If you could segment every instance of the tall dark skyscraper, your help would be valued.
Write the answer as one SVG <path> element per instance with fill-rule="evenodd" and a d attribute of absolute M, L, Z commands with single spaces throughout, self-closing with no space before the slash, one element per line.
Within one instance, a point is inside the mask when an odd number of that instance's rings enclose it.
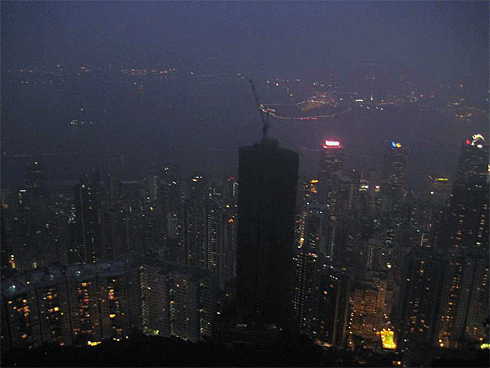
<path fill-rule="evenodd" d="M 296 193 L 299 163 L 299 155 L 295 152 L 279 147 L 276 140 L 264 140 L 257 144 L 239 148 L 238 230 L 237 241 L 237 306 L 239 322 L 254 326 L 262 326 L 266 324 L 273 324 L 279 326 L 287 326 L 293 317 L 292 298 L 294 279 L 293 249 L 294 241 Z"/>
<path fill-rule="evenodd" d="M 9 245 L 5 221 L 4 218 L 4 211 L 8 208 L 7 204 L 2 203 L 0 210 L 1 233 L 0 234 L 1 238 L 0 239 L 0 255 L 1 275 L 2 279 L 8 276 L 12 268 L 11 263 L 10 265 L 11 250 Z"/>
<path fill-rule="evenodd" d="M 489 147 L 482 134 L 475 134 L 464 142 L 462 148 L 450 204 L 449 239 L 442 240 L 442 247 L 450 256 L 448 267 L 448 274 L 445 284 L 443 304 L 438 329 L 438 344 L 442 347 L 458 347 L 462 340 L 477 341 L 482 341 L 487 333 L 485 329 L 485 319 L 488 318 L 489 272 L 488 252 L 489 180 L 488 161 Z"/>
<path fill-rule="evenodd" d="M 488 237 L 489 231 L 488 226 L 489 206 L 489 174 L 488 170 L 489 164 L 489 147 L 482 134 L 475 134 L 470 138 L 465 140 L 461 150 L 461 154 L 458 166 L 458 171 L 455 179 L 451 201 L 451 240 L 449 246 L 449 251 L 455 251 L 462 247 L 488 249 Z"/>

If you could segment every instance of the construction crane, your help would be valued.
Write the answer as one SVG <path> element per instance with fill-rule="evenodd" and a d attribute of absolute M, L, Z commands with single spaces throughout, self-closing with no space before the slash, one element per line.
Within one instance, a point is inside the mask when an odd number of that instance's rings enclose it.
<path fill-rule="evenodd" d="M 258 110 L 259 111 L 263 126 L 262 127 L 262 139 L 265 140 L 267 139 L 267 130 L 269 127 L 269 113 L 266 107 L 260 104 L 259 101 L 255 87 L 251 78 L 249 81 L 251 85 Z M 266 112 L 266 117 L 264 117 L 264 109 Z"/>

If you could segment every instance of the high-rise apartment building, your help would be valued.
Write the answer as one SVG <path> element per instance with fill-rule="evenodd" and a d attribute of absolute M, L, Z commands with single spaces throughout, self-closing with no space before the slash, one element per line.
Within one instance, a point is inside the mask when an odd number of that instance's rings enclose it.
<path fill-rule="evenodd" d="M 477 342 L 481 342 L 487 334 L 485 327 L 485 321 L 488 317 L 489 299 L 489 270 L 488 251 L 479 249 L 462 249 L 452 256 L 448 263 L 442 299 L 442 306 L 439 318 L 437 331 L 438 337 L 437 345 L 441 347 L 459 347 L 463 340 Z"/>
<path fill-rule="evenodd" d="M 397 345 L 403 349 L 417 349 L 425 345 L 432 345 L 436 344 L 437 334 L 436 327 L 438 319 L 445 275 L 445 262 L 441 259 L 442 255 L 434 249 L 418 247 L 413 249 L 404 259 L 401 276 L 400 295 L 398 303 L 395 324 L 396 329 L 395 334 Z"/>
<path fill-rule="evenodd" d="M 17 197 L 15 203 L 16 211 L 16 215 L 13 220 L 11 237 L 12 243 L 12 251 L 16 256 L 19 269 L 27 269 L 39 267 L 43 264 L 44 259 L 46 239 L 44 239 L 45 222 L 47 217 L 47 211 L 44 187 L 45 182 L 43 165 L 39 160 L 27 157 L 25 169 L 25 177 L 24 186 L 18 190 Z"/>
<path fill-rule="evenodd" d="M 11 256 L 12 253 L 11 250 L 9 238 L 7 235 L 7 226 L 5 220 L 5 212 L 8 208 L 7 204 L 2 203 L 0 210 L 0 222 L 1 226 L 0 241 L 0 256 L 1 274 L 1 278 L 3 279 L 9 276 L 10 272 L 12 271 Z"/>
<path fill-rule="evenodd" d="M 80 183 L 75 186 L 75 199 L 74 216 L 69 220 L 71 221 L 73 249 L 79 253 L 73 259 L 83 264 L 96 263 L 99 258 L 100 260 L 101 250 L 100 228 L 98 215 L 97 188 L 97 183 L 90 179 L 85 175 L 80 179 Z"/>
<path fill-rule="evenodd" d="M 320 286 L 320 290 L 321 294 L 319 299 L 318 314 L 319 331 L 321 340 L 337 348 L 345 348 L 347 341 L 350 316 L 349 299 L 352 287 L 352 278 L 346 274 L 334 269 L 330 266 L 324 264 L 324 268 L 321 273 Z"/>
<path fill-rule="evenodd" d="M 296 276 L 293 302 L 293 306 L 296 312 L 299 323 L 299 330 L 317 334 L 318 327 L 318 307 L 319 303 L 318 299 L 320 296 L 319 287 L 319 270 L 321 266 L 319 268 L 319 257 L 308 245 L 295 256 L 296 268 Z"/>
<path fill-rule="evenodd" d="M 370 272 L 368 277 L 357 285 L 354 290 L 354 295 L 352 301 L 352 324 L 349 329 L 355 335 L 360 336 L 369 341 L 373 348 L 379 340 L 378 334 L 384 329 L 391 327 L 389 317 L 391 310 L 395 286 L 394 281 L 390 279 L 386 272 Z"/>
<path fill-rule="evenodd" d="M 121 339 L 129 332 L 129 301 L 127 272 L 122 263 L 115 262 L 95 265 L 55 266 L 19 273 L 2 283 L 1 301 L 2 305 L 2 345 L 7 349 L 36 347 L 44 343 L 57 343 L 61 345 L 81 345 L 110 338 Z"/>
<path fill-rule="evenodd" d="M 308 203 L 306 210 L 307 211 L 305 224 L 304 235 L 304 244 L 308 246 L 317 251 L 326 252 L 326 241 L 324 233 L 325 231 L 325 222 L 324 207 L 318 203 L 312 202 L 314 203 Z"/>
<path fill-rule="evenodd" d="M 447 226 L 441 226 L 442 233 L 439 240 L 442 249 L 447 251 L 448 257 L 442 304 L 438 325 L 438 346 L 445 347 L 459 347 L 463 341 L 482 341 L 486 334 L 484 326 L 485 320 L 488 316 L 489 274 L 488 252 L 489 160 L 489 147 L 482 134 L 474 134 L 463 142 L 456 176 L 453 187 L 448 214 L 449 220 Z"/>
<path fill-rule="evenodd" d="M 237 308 L 239 322 L 254 325 L 274 324 L 278 326 L 291 325 L 293 317 L 291 305 L 294 279 L 293 249 L 294 241 L 296 194 L 299 162 L 299 155 L 295 152 L 279 147 L 276 140 L 264 140 L 252 146 L 239 147 L 238 233 L 237 238 Z"/>
<path fill-rule="evenodd" d="M 131 279 L 131 317 L 136 327 L 140 329 L 146 334 L 168 337 L 172 336 L 195 342 L 204 340 L 212 335 L 212 323 L 216 309 L 214 304 L 215 292 L 215 281 L 210 271 L 191 266 L 177 265 L 173 263 L 148 258 L 144 258 L 134 263 Z"/>
<path fill-rule="evenodd" d="M 316 253 L 307 246 L 298 252 L 295 258 L 296 264 L 296 279 L 293 304 L 298 319 L 300 331 L 306 332 L 312 338 L 326 344 L 341 348 L 345 347 L 347 341 L 349 322 L 349 296 L 351 292 L 352 281 L 349 276 L 335 269 L 326 262 L 327 258 L 321 254 Z"/>
<path fill-rule="evenodd" d="M 408 151 L 399 141 L 392 141 L 389 146 L 386 147 L 384 158 L 382 185 L 381 189 L 383 196 L 383 209 L 386 211 L 393 211 L 400 207 L 400 201 L 403 195 L 405 187 L 408 155 Z"/>

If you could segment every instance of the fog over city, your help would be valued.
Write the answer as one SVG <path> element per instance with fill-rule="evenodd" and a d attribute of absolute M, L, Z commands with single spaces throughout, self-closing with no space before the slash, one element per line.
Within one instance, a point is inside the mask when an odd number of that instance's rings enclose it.
<path fill-rule="evenodd" d="M 1 1 L 1 263 L 2 365 L 26 366 L 144 366 L 254 366 L 478 366 L 487 361 L 490 343 L 488 236 L 490 166 L 489 161 L 489 5 L 483 1 Z"/>
<path fill-rule="evenodd" d="M 148 2 L 144 3 L 128 2 L 5 2 L 2 7 L 2 144 L 4 154 L 57 153 L 70 149 L 70 120 L 92 119 L 95 125 L 92 136 L 84 138 L 92 153 L 114 156 L 127 155 L 132 172 L 144 167 L 145 171 L 161 161 L 177 162 L 191 171 L 201 170 L 218 174 L 233 173 L 236 168 L 236 148 L 260 138 L 260 120 L 248 80 L 253 77 L 262 104 L 297 103 L 323 91 L 355 92 L 359 63 L 378 63 L 379 74 L 392 73 L 388 79 L 379 77 L 366 93 L 373 91 L 376 102 L 403 88 L 392 81 L 405 77 L 404 94 L 427 95 L 434 91 L 438 104 L 406 113 L 391 112 L 367 114 L 355 112 L 336 118 L 302 121 L 271 120 L 270 135 L 279 139 L 286 146 L 301 152 L 301 173 L 317 166 L 317 155 L 307 149 L 316 149 L 324 137 L 333 134 L 342 139 L 352 155 L 348 160 L 353 169 L 357 163 L 356 157 L 367 155 L 379 157 L 378 149 L 384 140 L 401 139 L 411 148 L 410 170 L 425 170 L 427 166 L 440 166 L 443 172 L 454 173 L 461 136 L 488 129 L 485 117 L 461 124 L 453 122 L 452 110 L 446 116 L 439 113 L 450 99 L 473 98 L 478 106 L 486 107 L 488 72 L 488 19 L 483 16 L 489 10 L 483 2 L 460 3 L 456 2 L 366 2 Z M 122 74 L 125 69 L 171 71 L 173 77 L 164 79 L 152 73 Z M 10 172 L 3 168 L 3 179 L 10 181 Z M 332 89 L 332 73 L 338 77 Z M 280 85 L 266 83 L 277 79 Z"/>

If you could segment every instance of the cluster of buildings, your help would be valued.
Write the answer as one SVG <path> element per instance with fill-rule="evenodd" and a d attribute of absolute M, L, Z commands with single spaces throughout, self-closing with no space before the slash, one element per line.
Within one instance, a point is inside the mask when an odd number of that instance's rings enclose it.
<path fill-rule="evenodd" d="M 57 343 L 64 345 L 95 344 L 103 339 L 119 340 L 126 337 L 129 330 L 129 306 L 128 275 L 121 262 L 67 266 L 55 265 L 41 269 L 23 272 L 2 281 L 2 321 L 1 342 L 3 352 L 13 348 L 31 348 L 48 343 Z"/>
<path fill-rule="evenodd" d="M 422 346 L 454 348 L 486 342 L 488 338 L 488 299 L 489 295 L 488 272 L 488 199 L 489 186 L 488 145 L 483 136 L 476 134 L 463 142 L 457 174 L 451 186 L 446 176 L 429 175 L 418 193 L 405 191 L 405 182 L 408 151 L 398 140 L 387 144 L 381 178 L 371 177 L 355 172 L 342 173 L 344 150 L 339 141 L 325 140 L 318 176 L 303 182 L 296 224 L 296 283 L 294 301 L 301 329 L 323 344 L 346 348 L 399 349 L 403 351 L 413 351 Z M 325 306 L 335 285 L 334 311 Z"/>
<path fill-rule="evenodd" d="M 211 338 L 221 323 L 221 338 L 257 340 L 271 335 L 304 332 L 320 345 L 353 350 L 361 348 L 415 351 L 419 346 L 461 347 L 468 343 L 488 343 L 488 199 L 489 186 L 488 143 L 479 133 L 464 141 L 457 174 L 452 183 L 446 176 L 430 175 L 418 193 L 404 189 L 409 151 L 400 141 L 387 142 L 380 174 L 343 170 L 345 149 L 339 140 L 324 140 L 317 174 L 298 183 L 299 155 L 268 139 L 239 149 L 238 179 L 229 177 L 224 180 L 208 180 L 200 174 L 184 181 L 176 167 L 165 166 L 141 181 L 123 182 L 94 170 L 75 183 L 58 185 L 47 192 L 41 162 L 28 160 L 25 187 L 13 193 L 2 204 L 2 327 L 2 347 L 33 347 L 49 341 L 64 344 L 96 344 L 104 338 L 123 339 L 133 327 L 149 335 L 172 336 L 196 342 Z M 224 300 L 232 306 L 224 321 L 219 318 Z"/>
<path fill-rule="evenodd" d="M 148 334 L 179 337 L 191 341 L 199 341 L 211 335 L 212 317 L 215 312 L 216 291 L 225 287 L 235 276 L 237 182 L 233 176 L 221 181 L 209 181 L 200 174 L 183 180 L 177 167 L 164 166 L 141 181 L 119 181 L 109 174 L 103 176 L 95 169 L 74 182 L 53 184 L 45 180 L 42 162 L 28 159 L 26 169 L 26 185 L 19 190 L 9 194 L 2 204 L 2 286 L 35 272 L 41 273 L 65 267 L 98 269 L 106 264 L 118 264 L 124 277 L 123 286 L 125 294 L 124 321 L 120 335 L 126 337 L 132 327 Z M 83 295 L 87 293 L 83 324 L 91 333 L 82 332 L 84 328 L 66 324 L 62 342 L 67 344 L 93 343 L 112 336 L 102 333 L 95 333 L 102 325 L 100 314 L 105 296 L 87 296 L 100 288 L 83 279 L 88 288 Z M 51 340 L 36 337 L 27 345 L 20 343 L 27 341 L 14 334 L 14 329 L 2 329 L 2 339 L 8 347 L 34 347 Z M 9 306 L 19 292 L 20 288 L 2 290 L 2 305 Z M 62 271 L 53 271 L 53 283 L 64 284 Z M 8 326 L 18 314 L 8 313 L 8 307 L 2 315 Z M 30 311 L 37 302 L 23 294 Z M 69 311 L 58 305 L 56 313 L 68 316 Z M 88 336 L 83 340 L 72 336 L 81 334 Z"/>
<path fill-rule="evenodd" d="M 212 334 L 212 325 L 216 311 L 216 298 L 217 290 L 215 276 L 207 270 L 191 266 L 184 266 L 156 259 L 152 257 L 144 257 L 137 261 L 131 260 L 130 283 L 131 300 L 130 319 L 136 328 L 148 335 L 168 337 L 172 336 L 196 342 L 211 338 Z"/>

